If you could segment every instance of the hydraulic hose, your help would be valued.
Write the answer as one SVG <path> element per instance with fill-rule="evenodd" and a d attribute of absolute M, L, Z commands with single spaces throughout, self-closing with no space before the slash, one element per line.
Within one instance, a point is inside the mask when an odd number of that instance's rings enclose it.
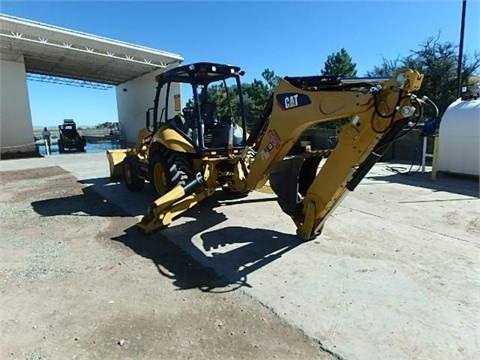
<path fill-rule="evenodd" d="M 381 139 L 367 158 L 359 167 L 355 172 L 352 177 L 347 183 L 346 187 L 349 191 L 353 191 L 360 182 L 367 174 L 371 169 L 376 162 L 382 157 L 389 145 L 395 137 L 404 127 L 409 120 L 409 117 L 402 120 L 395 122 L 384 138 Z"/>

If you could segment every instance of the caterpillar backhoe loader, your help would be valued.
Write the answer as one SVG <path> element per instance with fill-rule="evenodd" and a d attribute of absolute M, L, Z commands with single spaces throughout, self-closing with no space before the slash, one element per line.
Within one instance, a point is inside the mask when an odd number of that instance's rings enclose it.
<path fill-rule="evenodd" d="M 239 67 L 212 63 L 196 63 L 175 68 L 156 76 L 157 87 L 153 108 L 147 112 L 147 127 L 140 132 L 135 150 L 128 153 L 123 161 L 123 170 L 126 186 L 132 190 L 140 190 L 145 180 L 150 181 L 159 197 L 149 207 L 138 226 L 146 233 L 168 226 L 173 219 L 220 189 L 233 193 L 243 194 L 262 187 L 268 182 L 277 197 L 281 209 L 292 218 L 299 236 L 309 241 L 319 235 L 327 218 L 348 192 L 354 190 L 391 143 L 404 134 L 409 122 L 418 122 L 427 103 L 434 104 L 427 98 L 419 98 L 414 94 L 421 86 L 423 75 L 410 69 L 399 70 L 392 78 L 370 78 L 344 79 L 334 76 L 317 76 L 285 77 L 279 81 L 256 124 L 247 133 L 245 111 L 240 79 L 243 74 Z M 336 131 L 337 143 L 333 149 L 315 149 L 303 136 L 307 129 L 330 122 L 340 123 Z M 181 110 L 177 83 L 189 86 L 192 91 L 192 100 Z"/>

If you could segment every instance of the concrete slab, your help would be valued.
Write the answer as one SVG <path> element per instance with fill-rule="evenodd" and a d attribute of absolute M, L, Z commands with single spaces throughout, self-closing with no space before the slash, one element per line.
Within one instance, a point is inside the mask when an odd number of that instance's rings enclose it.
<path fill-rule="evenodd" d="M 273 195 L 255 192 L 243 199 L 227 199 L 224 194 L 211 198 L 194 208 L 164 231 L 150 236 L 153 241 L 161 241 L 166 237 L 219 275 L 217 281 L 198 285 L 210 291 L 241 289 L 271 309 L 286 322 L 303 331 L 340 359 L 477 359 L 479 354 L 480 262 L 480 201 L 478 197 L 478 181 L 440 175 L 435 183 L 429 180 L 429 174 L 400 175 L 387 169 L 401 165 L 378 163 L 353 193 L 349 194 L 327 223 L 323 234 L 315 241 L 303 243 L 296 237 L 294 224 L 280 209 Z M 100 194 L 135 216 L 141 216 L 154 196 L 148 191 L 132 194 L 122 184 L 109 182 L 107 155 L 100 154 L 70 154 L 40 159 L 0 161 L 0 171 L 33 167 L 58 165 L 69 171 Z"/>

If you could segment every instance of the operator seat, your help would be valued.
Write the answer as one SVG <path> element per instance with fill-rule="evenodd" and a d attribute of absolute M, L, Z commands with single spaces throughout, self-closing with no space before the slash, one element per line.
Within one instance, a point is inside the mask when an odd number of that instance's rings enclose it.
<path fill-rule="evenodd" d="M 189 131 L 189 125 L 184 117 L 179 114 L 176 114 L 174 117 L 168 120 L 168 123 L 175 127 L 183 132 L 188 135 Z"/>
<path fill-rule="evenodd" d="M 216 115 L 216 103 L 212 102 L 205 102 L 201 107 L 201 115 L 204 122 L 205 128 L 210 128 L 214 126 L 215 125 Z"/>
<path fill-rule="evenodd" d="M 217 104 L 213 102 L 206 102 L 201 106 L 201 110 L 202 118 L 204 122 L 204 130 L 205 128 L 204 140 L 206 147 L 211 148 L 222 148 L 227 146 L 228 141 L 223 124 L 218 117 L 217 110 Z"/>

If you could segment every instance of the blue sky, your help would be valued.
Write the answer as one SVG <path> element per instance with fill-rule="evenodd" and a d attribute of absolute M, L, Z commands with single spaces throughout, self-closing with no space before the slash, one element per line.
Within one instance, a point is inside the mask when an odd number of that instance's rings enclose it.
<path fill-rule="evenodd" d="M 1 0 L 0 12 L 6 14 L 180 54 L 185 58 L 184 64 L 197 61 L 224 62 L 241 66 L 247 72 L 243 80 L 250 82 L 255 78 L 260 79 L 262 71 L 267 68 L 282 76 L 319 74 L 328 56 L 344 47 L 357 65 L 357 72 L 360 77 L 382 62 L 382 57 L 390 60 L 407 55 L 429 37 L 438 35 L 442 42 L 449 41 L 459 44 L 462 0 L 346 1 L 120 1 L 9 1 Z M 117 121 L 115 90 L 96 90 L 28 81 L 33 126 L 56 126 L 65 118 L 74 118 L 79 125 L 90 125 L 108 121 Z M 464 52 L 480 51 L 480 0 L 468 0 L 465 33 Z"/>

